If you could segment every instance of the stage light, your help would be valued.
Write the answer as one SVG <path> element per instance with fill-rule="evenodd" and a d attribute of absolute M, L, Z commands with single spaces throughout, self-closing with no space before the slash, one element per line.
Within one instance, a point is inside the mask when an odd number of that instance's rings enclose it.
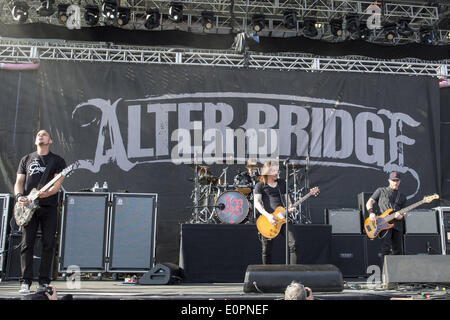
<path fill-rule="evenodd" d="M 435 38 L 435 34 L 433 28 L 429 26 L 422 26 L 419 31 L 419 38 L 421 43 L 430 44 L 431 44 L 434 42 Z"/>
<path fill-rule="evenodd" d="M 399 20 L 398 33 L 403 36 L 408 37 L 410 37 L 414 32 L 409 26 L 409 20 L 404 19 L 400 19 L 402 20 Z"/>
<path fill-rule="evenodd" d="M 129 7 L 118 7 L 117 12 L 117 23 L 119 26 L 123 26 L 127 24 L 130 20 L 130 16 L 131 10 Z"/>
<path fill-rule="evenodd" d="M 65 24 L 68 18 L 67 11 L 68 6 L 69 8 L 69 4 L 58 4 L 57 9 L 58 10 L 57 13 L 58 19 L 61 23 Z"/>
<path fill-rule="evenodd" d="M 13 3 L 13 8 L 11 12 L 14 20 L 20 23 L 24 23 L 27 20 L 28 16 L 28 11 L 29 7 L 27 3 L 20 1 L 18 1 Z"/>
<path fill-rule="evenodd" d="M 41 6 L 37 9 L 37 13 L 41 16 L 50 16 L 54 14 L 55 10 L 53 6 L 54 0 L 41 0 Z"/>
<path fill-rule="evenodd" d="M 265 27 L 265 19 L 264 15 L 258 14 L 257 15 L 253 15 L 252 18 L 251 22 L 253 30 L 256 32 L 258 32 L 264 29 Z"/>
<path fill-rule="evenodd" d="M 316 20 L 311 18 L 305 18 L 304 21 L 303 32 L 306 37 L 314 37 L 318 35 L 318 32 L 316 26 Z"/>
<path fill-rule="evenodd" d="M 283 23 L 286 28 L 291 29 L 296 29 L 298 24 L 297 13 L 295 10 L 288 10 L 283 13 Z"/>
<path fill-rule="evenodd" d="M 360 31 L 360 22 L 359 17 L 355 14 L 350 14 L 346 16 L 346 30 L 351 33 L 356 33 Z"/>
<path fill-rule="evenodd" d="M 117 17 L 117 2 L 114 0 L 103 0 L 102 5 L 102 15 L 108 20 L 115 20 Z"/>
<path fill-rule="evenodd" d="M 214 14 L 211 12 L 205 11 L 201 13 L 201 23 L 204 28 L 208 30 L 212 29 L 212 28 L 214 25 Z"/>
<path fill-rule="evenodd" d="M 160 18 L 161 16 L 158 10 L 150 9 L 149 8 L 146 12 L 146 17 L 144 25 L 146 29 L 152 29 L 156 28 L 160 26 Z"/>
<path fill-rule="evenodd" d="M 88 5 L 86 6 L 85 7 L 85 11 L 84 18 L 87 25 L 92 26 L 96 25 L 98 23 L 100 11 L 98 7 L 94 5 Z"/>
<path fill-rule="evenodd" d="M 385 39 L 389 41 L 393 41 L 397 35 L 397 25 L 394 23 L 388 23 L 390 24 L 386 24 L 383 28 L 383 32 L 385 36 Z"/>
<path fill-rule="evenodd" d="M 338 37 L 342 36 L 343 32 L 342 23 L 343 23 L 342 19 L 332 19 L 330 22 L 330 26 L 331 32 L 334 36 Z"/>
<path fill-rule="evenodd" d="M 361 23 L 359 28 L 358 37 L 363 40 L 368 40 L 372 32 L 369 28 L 368 28 L 366 23 Z"/>
<path fill-rule="evenodd" d="M 169 7 L 169 19 L 175 22 L 179 22 L 182 20 L 183 14 L 183 5 L 180 3 L 171 3 Z"/>

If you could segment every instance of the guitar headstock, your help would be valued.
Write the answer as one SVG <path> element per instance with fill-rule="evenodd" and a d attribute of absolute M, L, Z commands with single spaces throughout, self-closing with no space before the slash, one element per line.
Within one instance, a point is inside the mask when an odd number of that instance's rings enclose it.
<path fill-rule="evenodd" d="M 439 199 L 439 195 L 437 194 L 436 194 L 429 196 L 425 196 L 423 199 L 423 200 L 425 203 L 429 203 L 434 200 L 437 199 Z"/>
<path fill-rule="evenodd" d="M 318 186 L 315 187 L 310 189 L 310 193 L 315 196 L 317 196 L 320 192 L 320 190 Z"/>
<path fill-rule="evenodd" d="M 75 162 L 64 169 L 63 170 L 61 173 L 62 176 L 66 176 L 67 177 L 71 174 L 72 174 L 74 170 L 78 168 L 80 164 L 79 165 L 79 161 L 77 161 Z"/>

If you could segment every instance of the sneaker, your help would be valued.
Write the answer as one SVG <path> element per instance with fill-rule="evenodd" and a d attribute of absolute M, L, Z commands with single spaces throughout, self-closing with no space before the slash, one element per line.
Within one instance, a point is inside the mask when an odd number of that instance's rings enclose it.
<path fill-rule="evenodd" d="M 26 283 L 22 283 L 19 291 L 20 294 L 29 294 L 30 292 L 30 285 Z"/>

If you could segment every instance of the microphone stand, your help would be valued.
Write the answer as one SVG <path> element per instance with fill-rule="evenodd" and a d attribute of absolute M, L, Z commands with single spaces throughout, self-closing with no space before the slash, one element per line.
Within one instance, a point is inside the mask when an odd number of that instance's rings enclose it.
<path fill-rule="evenodd" d="M 288 164 L 289 162 L 289 158 L 284 161 L 284 164 L 286 172 L 285 185 L 286 183 L 285 198 L 286 210 L 286 214 L 285 233 L 286 231 L 285 240 L 285 248 L 286 260 L 285 258 L 286 265 L 289 265 L 290 260 L 289 249 L 289 237 L 288 230 L 289 218 L 289 200 L 288 202 L 289 194 L 288 184 L 289 174 L 289 168 Z"/>

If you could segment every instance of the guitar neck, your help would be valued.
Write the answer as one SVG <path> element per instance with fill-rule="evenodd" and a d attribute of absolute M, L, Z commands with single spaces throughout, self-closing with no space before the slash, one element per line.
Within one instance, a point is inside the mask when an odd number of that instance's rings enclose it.
<path fill-rule="evenodd" d="M 391 214 L 387 217 L 385 219 L 386 221 L 390 221 L 394 219 L 395 218 L 395 214 L 398 213 L 402 215 L 411 210 L 423 204 L 424 202 L 424 200 L 422 200 L 420 201 L 415 203 L 398 211 Z"/>
<path fill-rule="evenodd" d="M 292 207 L 295 207 L 300 204 L 306 200 L 311 196 L 312 196 L 312 192 L 309 192 L 308 194 L 304 196 L 292 205 Z"/>
<path fill-rule="evenodd" d="M 61 178 L 62 174 L 61 173 L 56 176 L 43 187 L 39 190 L 41 191 L 45 191 L 44 192 L 51 188 L 56 181 L 57 181 Z"/>

